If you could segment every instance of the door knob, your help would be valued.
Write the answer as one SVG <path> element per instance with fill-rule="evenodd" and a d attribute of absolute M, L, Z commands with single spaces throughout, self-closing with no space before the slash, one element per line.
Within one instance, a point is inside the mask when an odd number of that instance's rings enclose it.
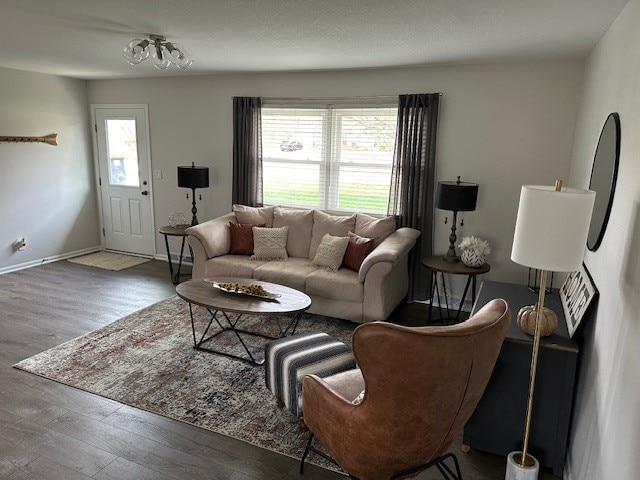
<path fill-rule="evenodd" d="M 141 194 L 146 196 L 147 194 L 148 196 L 148 191 L 144 190 L 146 191 L 142 191 Z"/>

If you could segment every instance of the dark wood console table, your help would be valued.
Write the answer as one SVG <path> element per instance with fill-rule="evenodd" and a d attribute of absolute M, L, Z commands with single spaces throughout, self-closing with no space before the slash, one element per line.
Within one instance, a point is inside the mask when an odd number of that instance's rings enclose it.
<path fill-rule="evenodd" d="M 521 450 L 525 417 L 533 337 L 523 332 L 517 325 L 516 316 L 521 307 L 534 304 L 538 297 L 525 286 L 485 280 L 481 286 L 472 314 L 493 298 L 504 298 L 509 305 L 512 315 L 512 322 L 486 390 L 474 413 L 464 428 L 463 445 L 480 450 L 504 456 L 513 451 Z M 530 440 L 530 451 L 543 466 L 552 467 L 554 475 L 562 477 L 572 408 L 573 394 L 578 356 L 578 345 L 569 337 L 559 295 L 555 290 L 545 297 L 545 306 L 553 309 L 558 317 L 558 327 L 555 333 L 541 340 L 533 407 Z"/>

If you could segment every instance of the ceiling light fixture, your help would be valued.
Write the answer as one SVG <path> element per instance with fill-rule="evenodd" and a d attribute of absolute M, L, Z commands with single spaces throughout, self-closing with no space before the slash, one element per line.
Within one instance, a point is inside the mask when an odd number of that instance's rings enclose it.
<path fill-rule="evenodd" d="M 171 63 L 182 69 L 189 67 L 193 62 L 188 52 L 178 44 L 166 41 L 166 36 L 150 34 L 148 39 L 134 38 L 124 48 L 123 55 L 130 64 L 135 65 L 140 63 L 149 57 L 153 49 L 154 66 L 159 69 L 164 70 L 168 68 Z"/>

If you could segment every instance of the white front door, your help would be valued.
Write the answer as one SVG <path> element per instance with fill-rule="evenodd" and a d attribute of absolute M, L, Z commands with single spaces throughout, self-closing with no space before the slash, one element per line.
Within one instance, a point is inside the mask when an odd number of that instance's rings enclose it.
<path fill-rule="evenodd" d="M 155 240 L 152 211 L 152 193 L 150 181 L 150 158 L 148 142 L 147 110 L 145 106 L 129 108 L 125 107 L 93 106 L 93 113 L 99 176 L 98 180 L 101 204 L 101 216 L 105 249 L 144 255 L 153 255 L 155 251 Z"/>

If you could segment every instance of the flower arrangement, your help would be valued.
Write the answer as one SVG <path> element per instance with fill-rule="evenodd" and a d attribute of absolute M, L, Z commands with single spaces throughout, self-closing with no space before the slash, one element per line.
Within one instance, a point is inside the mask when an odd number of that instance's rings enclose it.
<path fill-rule="evenodd" d="M 463 250 L 474 250 L 481 255 L 487 255 L 491 253 L 490 247 L 488 242 L 477 237 L 473 236 L 465 236 L 461 241 L 458 246 Z"/>

